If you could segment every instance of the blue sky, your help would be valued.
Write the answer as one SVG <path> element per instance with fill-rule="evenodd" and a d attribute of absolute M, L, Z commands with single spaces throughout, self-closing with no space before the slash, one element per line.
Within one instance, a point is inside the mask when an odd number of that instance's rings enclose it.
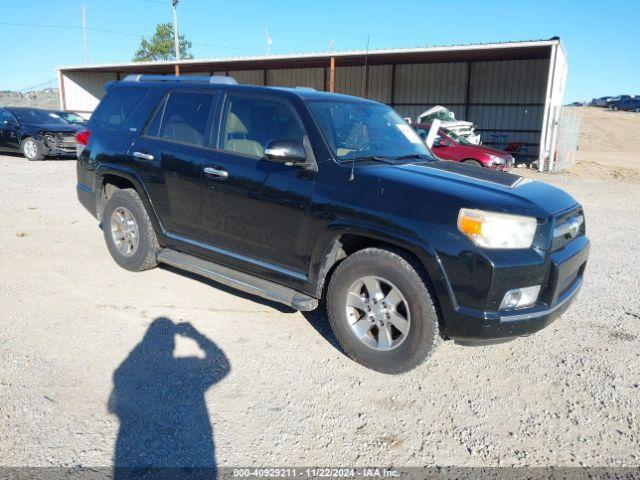
<path fill-rule="evenodd" d="M 368 34 L 372 49 L 536 39 L 560 36 L 568 52 L 569 74 L 565 100 L 570 101 L 617 93 L 640 94 L 640 0 L 524 1 L 518 0 L 456 1 L 447 6 L 447 2 L 387 0 L 258 1 L 180 0 L 179 9 L 180 30 L 194 43 L 192 53 L 198 58 L 257 55 L 266 53 L 264 30 L 266 26 L 273 40 L 272 52 L 277 54 L 327 50 L 329 41 L 334 40 L 336 50 L 365 49 Z M 2 69 L 0 75 L 0 89 L 23 89 L 55 78 L 55 66 L 83 63 L 81 5 L 86 5 L 89 28 L 120 32 L 89 31 L 89 63 L 130 61 L 139 43 L 139 36 L 152 33 L 156 23 L 172 20 L 169 0 L 0 0 L 0 24 Z M 15 23 L 74 27 L 68 29 L 5 25 Z"/>

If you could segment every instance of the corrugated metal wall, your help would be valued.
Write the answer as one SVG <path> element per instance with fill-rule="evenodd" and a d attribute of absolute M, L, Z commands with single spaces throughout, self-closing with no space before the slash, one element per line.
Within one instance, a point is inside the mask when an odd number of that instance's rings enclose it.
<path fill-rule="evenodd" d="M 235 78 L 237 82 L 241 84 L 254 85 L 264 85 L 264 70 L 242 70 L 240 71 L 229 71 L 229 76 Z"/>
<path fill-rule="evenodd" d="M 104 94 L 104 84 L 110 81 L 117 80 L 117 74 L 106 72 L 67 72 L 63 77 L 63 85 L 65 97 L 65 109 L 81 112 L 92 112 L 96 107 Z"/>
<path fill-rule="evenodd" d="M 416 118 L 424 111 L 435 105 L 442 105 L 453 111 L 457 118 L 473 122 L 481 135 L 483 143 L 503 148 L 510 142 L 523 143 L 520 147 L 521 154 L 538 158 L 540 132 L 543 119 L 545 90 L 548 74 L 549 60 L 544 59 L 480 62 L 467 62 L 397 65 L 393 101 L 393 105 L 402 116 Z"/>
<path fill-rule="evenodd" d="M 401 116 L 416 119 L 422 112 L 435 105 L 442 105 L 453 111 L 457 118 L 472 121 L 481 135 L 483 143 L 504 148 L 508 142 L 521 142 L 522 154 L 537 158 L 545 107 L 545 97 L 549 66 L 549 59 L 471 62 L 451 62 L 368 66 L 368 80 L 365 85 L 364 66 L 337 66 L 335 72 L 335 92 L 358 96 L 366 93 L 367 97 L 392 105 Z M 293 68 L 284 69 L 228 71 L 241 84 L 281 86 L 303 86 L 323 90 L 329 90 L 329 68 Z M 110 73 L 77 72 L 65 74 L 65 88 L 67 109 L 92 111 L 103 94 L 102 86 L 105 82 L 116 79 L 116 75 Z M 225 71 L 213 72 L 223 76 Z M 199 75 L 206 75 L 211 72 L 204 72 Z"/>
<path fill-rule="evenodd" d="M 301 86 L 314 88 L 318 90 L 324 90 L 324 69 L 320 68 L 307 68 L 305 69 L 277 69 L 267 70 L 267 85 L 272 86 L 279 86 L 292 87 Z"/>

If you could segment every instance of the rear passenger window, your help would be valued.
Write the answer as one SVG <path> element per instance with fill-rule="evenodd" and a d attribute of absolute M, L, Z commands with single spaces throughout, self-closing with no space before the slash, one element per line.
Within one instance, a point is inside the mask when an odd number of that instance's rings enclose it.
<path fill-rule="evenodd" d="M 278 99 L 239 95 L 228 96 L 225 106 L 225 114 L 221 123 L 220 142 L 220 148 L 224 150 L 263 158 L 266 144 L 269 140 L 295 140 L 303 143 L 305 132 L 293 108 L 287 103 Z"/>
<path fill-rule="evenodd" d="M 158 138 L 198 146 L 205 146 L 212 117 L 211 113 L 214 107 L 216 97 L 212 93 L 200 92 L 172 92 L 167 99 L 164 110 L 160 109 L 156 116 L 162 114 Z M 153 128 L 155 117 L 149 126 Z"/>
<path fill-rule="evenodd" d="M 92 121 L 99 127 L 111 130 L 115 130 L 121 127 L 147 93 L 148 88 L 130 87 L 117 87 L 107 94 L 92 117 Z"/>

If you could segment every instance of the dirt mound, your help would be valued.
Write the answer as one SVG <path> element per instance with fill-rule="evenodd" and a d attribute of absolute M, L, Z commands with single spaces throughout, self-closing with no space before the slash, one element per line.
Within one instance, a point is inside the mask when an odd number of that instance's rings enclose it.
<path fill-rule="evenodd" d="M 634 181 L 640 181 L 640 115 L 632 112 L 616 112 L 606 109 L 591 107 L 575 107 L 581 116 L 581 126 L 577 164 L 571 169 L 569 173 L 584 177 L 598 178 L 607 177 L 623 180 Z"/>

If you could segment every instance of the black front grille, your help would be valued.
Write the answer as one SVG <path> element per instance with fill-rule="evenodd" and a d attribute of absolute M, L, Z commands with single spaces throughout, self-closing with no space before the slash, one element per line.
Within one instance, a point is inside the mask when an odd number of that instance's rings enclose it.
<path fill-rule="evenodd" d="M 551 251 L 559 250 L 576 238 L 585 235 L 585 225 L 583 209 L 579 208 L 560 215 L 554 219 L 553 226 L 553 233 L 554 235 L 551 246 Z M 563 227 L 569 226 L 573 222 L 581 218 L 582 220 L 577 231 L 573 231 L 563 232 Z"/>

